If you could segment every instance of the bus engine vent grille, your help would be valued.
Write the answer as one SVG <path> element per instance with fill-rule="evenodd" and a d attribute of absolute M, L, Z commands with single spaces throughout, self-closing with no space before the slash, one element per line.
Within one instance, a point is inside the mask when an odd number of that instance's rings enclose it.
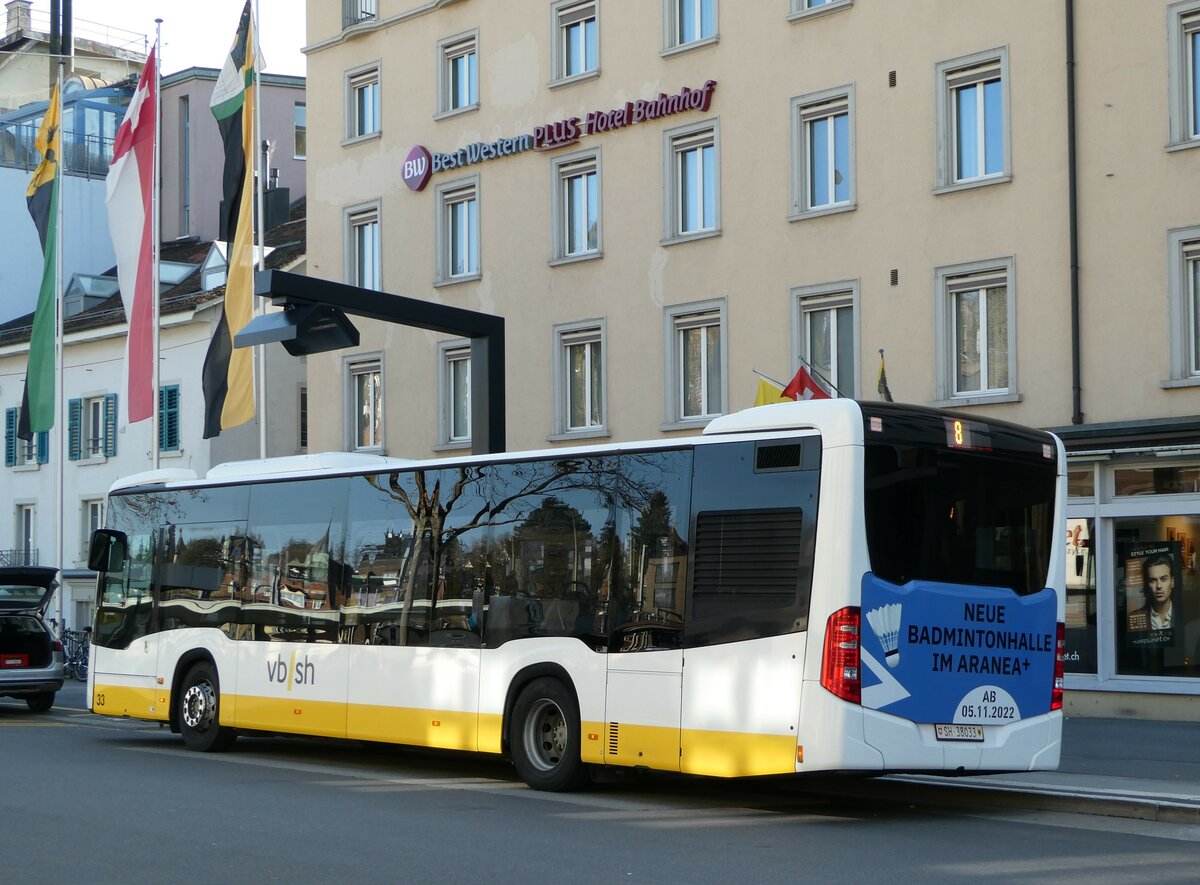
<path fill-rule="evenodd" d="M 752 599 L 760 603 L 783 604 L 796 599 L 801 578 L 803 525 L 803 511 L 798 508 L 770 509 L 700 513 L 697 518 L 695 537 L 694 595 L 697 612 L 723 602 L 745 607 Z"/>
<path fill-rule="evenodd" d="M 619 745 L 619 724 L 614 722 L 609 723 L 608 748 L 608 755 L 613 756 L 618 755 Z"/>
<path fill-rule="evenodd" d="M 756 471 L 794 470 L 801 468 L 803 447 L 800 443 L 788 443 L 772 445 L 759 445 L 756 450 Z"/>

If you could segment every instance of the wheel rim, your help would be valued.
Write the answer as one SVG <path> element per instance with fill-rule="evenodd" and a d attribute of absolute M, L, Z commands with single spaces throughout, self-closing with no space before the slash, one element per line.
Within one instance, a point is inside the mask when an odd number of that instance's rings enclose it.
<path fill-rule="evenodd" d="M 550 700 L 545 698 L 537 700 L 526 719 L 524 731 L 524 744 L 527 756 L 532 764 L 541 771 L 549 771 L 558 766 L 564 757 L 567 743 L 568 727 L 562 711 L 558 705 Z"/>
<path fill-rule="evenodd" d="M 182 704 L 182 718 L 187 727 L 198 732 L 206 731 L 214 722 L 216 707 L 216 696 L 212 685 L 205 680 L 189 687 L 184 696 Z"/>

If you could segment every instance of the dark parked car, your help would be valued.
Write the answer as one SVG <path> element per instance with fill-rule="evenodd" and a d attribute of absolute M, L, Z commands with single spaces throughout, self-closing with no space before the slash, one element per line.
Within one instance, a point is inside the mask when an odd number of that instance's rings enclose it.
<path fill-rule="evenodd" d="M 42 712 L 53 707 L 55 694 L 62 686 L 64 677 L 62 646 L 45 622 L 43 616 L 57 586 L 55 579 L 57 569 L 45 567 L 0 567 L 0 697 L 24 698 L 31 711 Z"/>

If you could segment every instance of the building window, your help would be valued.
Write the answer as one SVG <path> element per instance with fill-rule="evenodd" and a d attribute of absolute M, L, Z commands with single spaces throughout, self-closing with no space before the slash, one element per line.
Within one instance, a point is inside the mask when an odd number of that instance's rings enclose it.
<path fill-rule="evenodd" d="M 308 447 L 308 425 L 307 402 L 307 387 L 302 384 L 299 388 L 298 417 L 298 446 L 300 451 L 306 451 Z"/>
<path fill-rule="evenodd" d="M 554 328 L 554 363 L 553 371 L 555 398 L 555 437 L 606 435 L 605 334 L 605 321 L 601 319 L 559 325 Z"/>
<path fill-rule="evenodd" d="M 853 85 L 792 98 L 793 185 L 793 216 L 852 208 L 855 198 L 853 160 L 853 128 L 852 123 L 854 96 Z"/>
<path fill-rule="evenodd" d="M 1163 386 L 1190 386 L 1200 384 L 1200 225 L 1169 231 L 1168 238 L 1169 272 L 1168 277 L 1168 305 L 1170 320 L 1168 326 L 1170 365 L 1170 379 Z"/>
<path fill-rule="evenodd" d="M 1001 397 L 1016 399 L 1015 328 L 1015 301 L 1013 260 L 993 261 L 936 269 L 938 329 L 943 344 L 938 349 L 942 363 L 937 372 L 940 398 L 960 402 L 976 399 Z"/>
<path fill-rule="evenodd" d="M 346 211 L 346 279 L 350 284 L 364 288 L 377 290 L 381 288 L 379 205 L 376 203 L 368 206 L 354 207 Z"/>
<path fill-rule="evenodd" d="M 168 385 L 159 388 L 159 449 L 163 452 L 179 452 L 181 447 L 180 432 L 180 385 Z"/>
<path fill-rule="evenodd" d="M 436 224 L 438 257 L 437 283 L 453 283 L 477 278 L 480 272 L 479 243 L 478 176 L 438 186 L 435 203 L 437 214 Z"/>
<path fill-rule="evenodd" d="M 1188 0 L 1171 5 L 1168 10 L 1169 120 L 1169 148 L 1200 146 L 1200 0 Z"/>
<path fill-rule="evenodd" d="M 447 115 L 478 108 L 478 31 L 443 39 L 438 45 L 439 61 L 439 91 L 438 116 Z"/>
<path fill-rule="evenodd" d="M 938 93 L 937 98 L 938 130 L 937 159 L 937 184 L 939 188 L 955 188 L 1008 180 L 1011 174 L 1008 116 L 1008 75 L 1007 49 L 1001 48 L 937 64 Z"/>
<path fill-rule="evenodd" d="M 552 238 L 553 260 L 569 260 L 599 256 L 601 248 L 600 223 L 600 197 L 599 154 L 598 149 L 580 154 L 573 154 L 556 159 L 552 165 L 552 192 L 555 196 L 552 214 L 553 234 Z"/>
<path fill-rule="evenodd" d="M 5 410 L 5 466 L 10 467 L 34 466 L 48 462 L 48 432 L 44 431 L 33 434 L 30 440 L 21 440 L 18 436 L 19 429 L 20 409 L 13 407 Z"/>
<path fill-rule="evenodd" d="M 553 80 L 560 81 L 596 73 L 598 69 L 599 36 L 598 17 L 598 0 L 588 0 L 584 3 L 577 0 L 560 0 L 552 6 L 553 45 L 555 54 Z"/>
<path fill-rule="evenodd" d="M 470 444 L 471 436 L 471 363 L 469 342 L 461 339 L 439 343 L 439 373 L 438 390 L 439 412 L 439 447 L 463 447 Z"/>
<path fill-rule="evenodd" d="M 795 20 L 812 17 L 848 7 L 853 4 L 854 0 L 791 0 L 791 13 L 788 19 Z"/>
<path fill-rule="evenodd" d="M 858 293 L 856 280 L 825 285 L 801 287 L 793 290 L 794 339 L 797 343 L 798 363 L 811 366 L 816 382 L 832 396 L 852 398 L 857 395 L 858 333 L 856 324 Z"/>
<path fill-rule="evenodd" d="M 381 131 L 380 100 L 380 69 L 377 63 L 368 66 L 357 68 L 345 74 L 346 140 L 353 140 L 377 135 Z"/>
<path fill-rule="evenodd" d="M 306 103 L 297 101 L 294 105 L 294 159 L 306 159 Z"/>
<path fill-rule="evenodd" d="M 349 27 L 360 22 L 374 20 L 377 16 L 377 0 L 343 0 L 343 28 Z"/>
<path fill-rule="evenodd" d="M 348 362 L 348 373 L 350 391 L 352 450 L 377 450 L 383 447 L 383 402 L 381 360 L 376 358 Z"/>
<path fill-rule="evenodd" d="M 36 505 L 32 504 L 17 504 L 15 510 L 15 537 L 16 561 L 10 564 L 17 565 L 38 565 L 37 549 L 35 543 Z"/>
<path fill-rule="evenodd" d="M 96 459 L 116 456 L 116 433 L 117 397 L 115 393 L 68 400 L 68 459 L 74 461 Z"/>
<path fill-rule="evenodd" d="M 185 237 L 189 235 L 190 229 L 190 167 L 191 163 L 190 136 L 190 102 L 188 96 L 181 96 L 179 100 L 180 138 L 179 146 L 180 162 L 180 235 Z"/>
<path fill-rule="evenodd" d="M 689 47 L 715 41 L 717 36 L 717 0 L 664 0 L 665 52 L 684 47 Z"/>
<path fill-rule="evenodd" d="M 667 131 L 665 135 L 665 163 L 668 186 L 664 191 L 666 196 L 664 241 L 668 242 L 719 233 L 720 224 L 719 147 L 719 128 L 715 122 L 708 121 Z"/>
<path fill-rule="evenodd" d="M 665 312 L 665 347 L 667 374 L 667 428 L 673 425 L 687 425 L 705 421 L 726 411 L 725 376 L 727 339 L 725 299 L 716 299 L 669 307 Z"/>
<path fill-rule="evenodd" d="M 103 527 L 104 519 L 104 503 L 103 499 L 84 500 L 81 504 L 81 514 L 82 544 L 81 548 L 82 554 L 81 559 L 86 559 L 92 533 Z"/>

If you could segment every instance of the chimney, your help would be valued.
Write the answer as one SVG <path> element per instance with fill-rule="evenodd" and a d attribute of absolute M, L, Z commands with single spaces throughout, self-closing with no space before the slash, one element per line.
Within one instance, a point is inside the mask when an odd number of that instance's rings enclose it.
<path fill-rule="evenodd" d="M 10 0 L 5 5 L 7 16 L 6 36 L 22 31 L 31 30 L 31 14 L 32 0 Z"/>

